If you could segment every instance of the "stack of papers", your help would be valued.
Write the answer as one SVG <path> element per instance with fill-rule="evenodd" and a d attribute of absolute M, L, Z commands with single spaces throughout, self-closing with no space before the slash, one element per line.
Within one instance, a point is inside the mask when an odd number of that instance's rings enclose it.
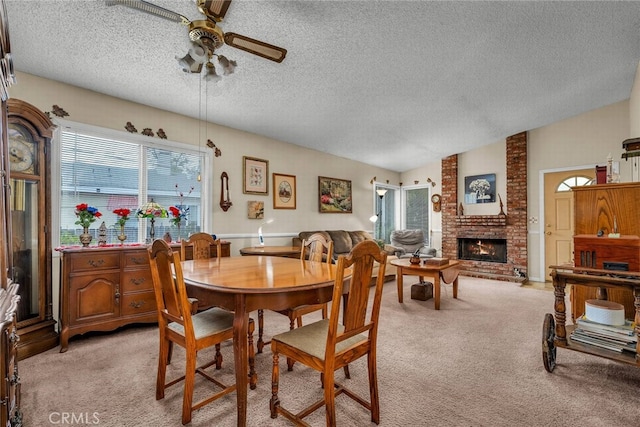
<path fill-rule="evenodd" d="M 636 354 L 636 347 L 638 339 L 635 329 L 635 323 L 627 320 L 624 325 L 617 326 L 598 323 L 587 319 L 583 314 L 576 322 L 576 328 L 570 336 L 571 340 L 577 341 L 607 349 L 620 352 L 628 351 Z"/>

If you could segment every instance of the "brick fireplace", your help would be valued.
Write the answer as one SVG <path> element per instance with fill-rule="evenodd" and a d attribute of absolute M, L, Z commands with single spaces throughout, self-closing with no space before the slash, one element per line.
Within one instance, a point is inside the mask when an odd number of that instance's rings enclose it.
<path fill-rule="evenodd" d="M 496 215 L 458 215 L 458 206 L 464 199 L 458 196 L 458 158 L 456 154 L 442 160 L 442 251 L 444 257 L 461 260 L 461 274 L 518 282 L 526 281 L 528 261 L 527 244 L 527 133 L 523 132 L 506 138 L 506 164 L 507 186 L 504 214 L 500 214 L 500 206 L 496 203 Z M 487 257 L 477 256 L 473 259 L 461 259 L 459 244 L 461 239 L 472 240 L 492 240 L 505 241 L 506 262 L 500 261 Z M 474 258 L 472 255 L 463 258 Z"/>

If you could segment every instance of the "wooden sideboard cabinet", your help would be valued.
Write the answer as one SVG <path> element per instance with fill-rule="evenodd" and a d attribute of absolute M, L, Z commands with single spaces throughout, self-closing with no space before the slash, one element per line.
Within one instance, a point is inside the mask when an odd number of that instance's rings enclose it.
<path fill-rule="evenodd" d="M 20 298 L 17 294 L 19 286 L 15 283 L 10 283 L 7 288 L 0 288 L 0 373 L 2 380 L 0 384 L 0 399 L 2 407 L 0 411 L 0 425 L 4 427 L 10 426 L 15 427 L 22 426 L 22 414 L 20 408 L 20 379 L 18 369 L 18 339 L 16 319 L 16 313 Z"/>
<path fill-rule="evenodd" d="M 60 329 L 61 352 L 67 351 L 69 338 L 73 336 L 91 331 L 109 331 L 130 323 L 151 323 L 157 321 L 156 306 L 146 246 L 139 247 L 120 247 L 77 249 L 63 249 L 61 261 L 62 265 L 60 287 Z"/>
<path fill-rule="evenodd" d="M 71 337 L 91 331 L 110 331 L 122 326 L 133 323 L 157 323 L 156 306 L 147 250 L 147 246 L 113 246 L 115 247 L 65 248 L 61 249 L 60 311 L 60 352 L 65 352 L 68 348 L 68 342 Z M 222 256 L 230 256 L 230 242 L 223 242 L 221 248 Z M 180 244 L 172 244 L 172 250 L 180 251 Z M 190 255 L 187 251 L 187 260 Z"/>

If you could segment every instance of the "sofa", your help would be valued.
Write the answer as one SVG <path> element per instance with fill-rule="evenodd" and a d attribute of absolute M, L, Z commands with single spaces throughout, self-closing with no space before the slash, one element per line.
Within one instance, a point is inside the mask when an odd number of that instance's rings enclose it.
<path fill-rule="evenodd" d="M 320 233 L 333 242 L 333 257 L 335 262 L 339 255 L 347 255 L 356 244 L 366 240 L 374 240 L 372 236 L 366 231 L 325 230 L 327 231 L 302 231 L 297 236 L 292 238 L 292 246 L 301 247 L 303 240 L 315 233 Z M 388 253 L 385 271 L 385 281 L 395 280 L 396 270 L 395 266 L 391 265 L 390 261 L 397 258 L 394 253 L 394 250 L 386 244 L 384 250 Z M 374 269 L 374 276 L 377 277 L 377 265 Z"/>

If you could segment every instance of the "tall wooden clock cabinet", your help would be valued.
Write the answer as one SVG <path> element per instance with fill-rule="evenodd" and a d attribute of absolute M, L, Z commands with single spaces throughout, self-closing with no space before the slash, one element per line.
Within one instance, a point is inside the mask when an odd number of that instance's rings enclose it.
<path fill-rule="evenodd" d="M 20 408 L 20 392 L 21 386 L 17 356 L 17 344 L 19 337 L 16 331 L 16 312 L 20 305 L 20 297 L 16 294 L 20 286 L 13 282 L 9 274 L 11 265 L 10 248 L 11 220 L 9 201 L 9 182 L 10 176 L 8 154 L 8 126 L 7 103 L 9 96 L 8 88 L 15 82 L 9 39 L 8 18 L 4 0 L 0 0 L 0 157 L 0 426 L 7 427 L 22 427 L 22 412 Z"/>
<path fill-rule="evenodd" d="M 9 200 L 11 220 L 9 247 L 10 277 L 20 285 L 19 292 L 21 301 L 17 313 L 17 325 L 20 338 L 18 345 L 18 359 L 25 358 L 57 346 L 59 341 L 52 312 L 52 277 L 50 160 L 51 142 L 55 126 L 45 114 L 29 103 L 15 99 L 8 99 L 8 150 L 10 195 Z"/>

